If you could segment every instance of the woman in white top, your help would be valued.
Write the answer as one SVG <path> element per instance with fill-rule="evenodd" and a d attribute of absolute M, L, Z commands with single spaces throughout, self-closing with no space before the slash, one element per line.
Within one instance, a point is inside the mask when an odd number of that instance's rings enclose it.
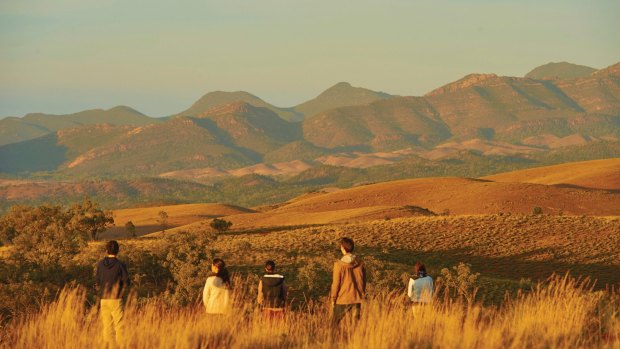
<path fill-rule="evenodd" d="M 408 296 L 414 304 L 426 304 L 431 302 L 432 300 L 434 290 L 433 283 L 433 279 L 427 275 L 425 267 L 421 262 L 417 262 L 414 266 L 414 276 L 409 280 L 409 284 L 407 290 L 407 294 Z"/>
<path fill-rule="evenodd" d="M 208 276 L 203 291 L 203 303 L 208 314 L 224 314 L 228 312 L 230 307 L 230 278 L 223 259 L 215 258 L 211 266 L 211 271 Z"/>

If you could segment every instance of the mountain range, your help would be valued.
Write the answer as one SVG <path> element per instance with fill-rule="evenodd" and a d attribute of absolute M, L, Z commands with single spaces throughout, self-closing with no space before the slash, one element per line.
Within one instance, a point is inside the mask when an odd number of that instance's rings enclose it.
<path fill-rule="evenodd" d="M 392 155 L 376 155 L 373 162 L 384 164 L 376 158 L 418 156 L 438 159 L 465 149 L 483 153 L 527 157 L 528 153 L 599 141 L 616 142 L 620 137 L 620 63 L 599 70 L 563 62 L 546 64 L 521 77 L 509 77 L 492 74 L 471 74 L 419 97 L 391 95 L 358 87 L 342 82 L 331 87 L 313 99 L 290 108 L 277 107 L 247 92 L 212 92 L 205 95 L 185 110 L 166 118 L 152 118 L 128 107 L 121 106 L 106 110 L 90 110 L 68 115 L 29 114 L 21 118 L 10 117 L 0 120 L 0 172 L 18 174 L 46 171 L 62 176 L 114 177 L 119 176 L 152 176 L 186 170 L 231 171 L 262 163 L 269 164 L 303 161 L 310 166 L 321 165 L 326 156 L 348 156 L 369 158 L 369 154 L 396 154 Z M 363 168 L 369 163 L 359 160 Z"/>

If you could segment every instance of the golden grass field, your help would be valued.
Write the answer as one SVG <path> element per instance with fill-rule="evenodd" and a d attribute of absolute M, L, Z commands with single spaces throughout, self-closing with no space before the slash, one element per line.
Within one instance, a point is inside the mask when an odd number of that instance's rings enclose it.
<path fill-rule="evenodd" d="M 619 298 L 617 294 L 590 291 L 586 283 L 578 283 L 571 279 L 556 277 L 545 284 L 536 286 L 533 291 L 508 300 L 498 308 L 470 305 L 445 299 L 436 299 L 432 306 L 420 308 L 414 313 L 402 295 L 385 292 L 370 297 L 363 305 L 363 318 L 354 326 L 345 325 L 335 330 L 330 324 L 330 308 L 323 302 L 312 302 L 302 309 L 287 312 L 283 321 L 267 321 L 256 312 L 248 293 L 239 279 L 235 280 L 238 287 L 234 288 L 235 308 L 231 313 L 221 317 L 207 316 L 198 304 L 182 308 L 171 308 L 154 301 L 138 304 L 130 299 L 125 309 L 124 321 L 127 328 L 127 336 L 118 346 L 126 348 L 419 348 L 617 348 L 620 344 Z M 95 308 L 85 307 L 86 294 L 78 289 L 66 289 L 59 296 L 57 301 L 45 305 L 39 314 L 21 320 L 8 329 L 1 346 L 9 348 L 82 348 L 99 347 L 101 332 Z"/>

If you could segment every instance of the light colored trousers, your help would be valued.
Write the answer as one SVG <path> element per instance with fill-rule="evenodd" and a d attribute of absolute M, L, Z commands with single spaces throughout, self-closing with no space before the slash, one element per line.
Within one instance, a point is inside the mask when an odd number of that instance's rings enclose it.
<path fill-rule="evenodd" d="M 123 313 L 121 301 L 120 299 L 101 299 L 100 306 L 99 315 L 103 325 L 103 339 L 105 343 L 115 346 L 122 342 L 123 334 L 122 323 Z"/>

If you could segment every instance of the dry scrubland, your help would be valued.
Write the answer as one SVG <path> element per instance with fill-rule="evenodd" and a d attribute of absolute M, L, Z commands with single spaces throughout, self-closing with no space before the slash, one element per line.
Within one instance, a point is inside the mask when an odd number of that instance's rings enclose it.
<path fill-rule="evenodd" d="M 254 348 L 259 347 L 367 347 L 390 348 L 430 347 L 490 348 L 503 347 L 616 348 L 620 346 L 620 297 L 610 289 L 620 283 L 620 218 L 614 217 L 527 215 L 482 215 L 403 218 L 351 224 L 336 224 L 295 229 L 232 231 L 215 235 L 208 227 L 208 223 L 194 224 L 190 230 L 122 241 L 121 258 L 128 262 L 134 281 L 134 294 L 127 306 L 126 320 L 132 330 L 125 347 L 197 348 L 216 347 Z M 2 345 L 6 347 L 96 347 L 100 329 L 90 288 L 67 289 L 54 301 L 50 298 L 26 316 L 17 316 L 2 329 Z M 359 328 L 334 335 L 330 332 L 324 296 L 328 293 L 331 266 L 337 255 L 336 239 L 345 235 L 354 238 L 369 270 L 369 296 Z M 440 269 L 464 262 L 481 275 L 466 291 L 471 296 L 475 287 L 479 288 L 475 300 L 469 304 L 455 289 L 443 288 L 434 306 L 413 316 L 403 296 L 406 278 L 414 261 L 425 260 L 433 277 L 445 276 Z M 255 314 L 253 299 L 261 266 L 268 257 L 277 261 L 291 288 L 292 310 L 284 323 L 267 324 Z M 234 286 L 237 308 L 230 317 L 215 320 L 204 315 L 200 303 L 200 294 L 210 257 L 223 256 L 235 276 Z M 102 242 L 90 243 L 72 262 L 88 270 L 101 256 Z M 564 275 L 569 270 L 574 277 L 589 276 L 598 281 L 584 284 L 570 279 L 546 279 L 553 273 Z M 89 286 L 88 276 L 76 284 Z"/>

